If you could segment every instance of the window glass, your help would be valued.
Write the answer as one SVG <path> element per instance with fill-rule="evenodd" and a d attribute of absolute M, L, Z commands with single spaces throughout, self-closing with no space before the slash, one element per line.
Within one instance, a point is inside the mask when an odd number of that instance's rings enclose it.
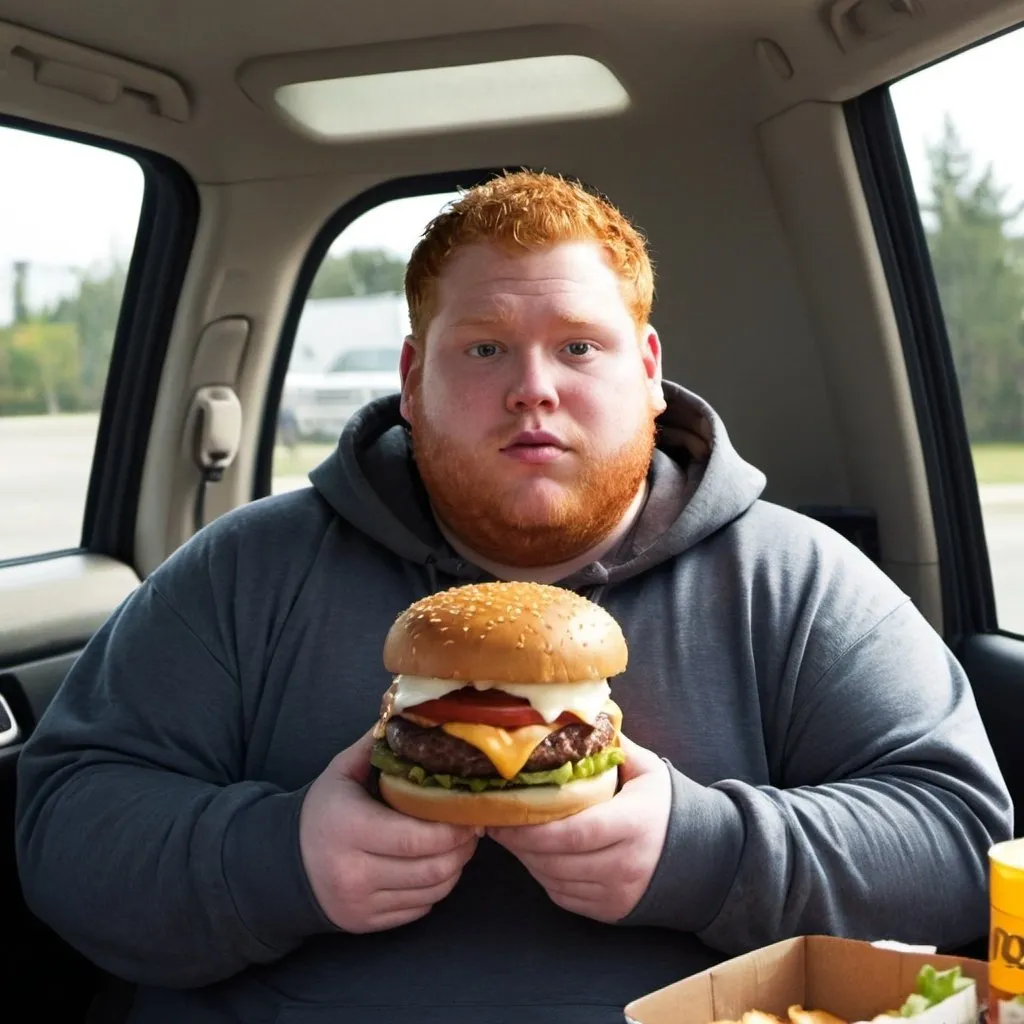
<path fill-rule="evenodd" d="M 92 146 L 0 126 L 0 561 L 78 547 L 101 405 L 128 266 L 137 231 L 144 188 L 144 174 L 134 159 Z"/>
<path fill-rule="evenodd" d="M 1024 217 L 1024 134 L 1015 131 L 1017 99 L 1024 87 L 1024 30 L 1014 31 L 949 58 L 894 85 L 891 92 L 920 207 L 960 387 L 979 489 L 992 570 L 999 627 L 1024 635 Z"/>
<path fill-rule="evenodd" d="M 400 390 L 399 357 L 409 324 L 404 292 L 404 266 L 427 224 L 457 193 L 440 193 L 390 201 L 366 212 L 342 231 L 329 250 L 313 282 L 296 333 L 282 394 L 272 472 L 272 492 L 277 493 L 307 485 L 307 473 L 329 454 L 350 416 L 370 400 Z"/>

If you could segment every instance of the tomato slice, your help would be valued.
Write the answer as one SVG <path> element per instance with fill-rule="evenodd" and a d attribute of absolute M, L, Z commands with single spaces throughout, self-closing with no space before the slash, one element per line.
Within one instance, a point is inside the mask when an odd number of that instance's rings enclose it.
<path fill-rule="evenodd" d="M 515 697 L 498 690 L 477 690 L 471 686 L 406 709 L 416 715 L 440 724 L 451 722 L 462 722 L 484 724 L 501 728 L 512 729 L 529 725 L 544 724 L 544 720 L 525 698 Z M 580 721 L 570 712 L 565 712 L 552 724 L 565 725 Z"/>

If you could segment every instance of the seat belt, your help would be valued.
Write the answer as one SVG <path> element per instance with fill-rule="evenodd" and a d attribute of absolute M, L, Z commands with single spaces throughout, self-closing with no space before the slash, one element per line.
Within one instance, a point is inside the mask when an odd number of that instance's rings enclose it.
<path fill-rule="evenodd" d="M 241 403 L 233 388 L 221 384 L 201 387 L 194 393 L 189 415 L 195 419 L 193 457 L 200 473 L 194 509 L 194 529 L 197 533 L 205 524 L 205 508 L 206 490 L 209 484 L 219 482 L 237 455 L 241 441 L 242 415 Z"/>

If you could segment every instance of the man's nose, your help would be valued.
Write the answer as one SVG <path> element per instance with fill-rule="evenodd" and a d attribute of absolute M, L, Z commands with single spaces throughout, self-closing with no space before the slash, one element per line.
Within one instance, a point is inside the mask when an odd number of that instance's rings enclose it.
<path fill-rule="evenodd" d="M 516 378 L 509 390 L 507 397 L 507 406 L 510 411 L 519 413 L 538 408 L 554 409 L 559 405 L 555 368 L 551 366 L 545 354 L 539 353 L 525 353 L 516 362 Z"/>

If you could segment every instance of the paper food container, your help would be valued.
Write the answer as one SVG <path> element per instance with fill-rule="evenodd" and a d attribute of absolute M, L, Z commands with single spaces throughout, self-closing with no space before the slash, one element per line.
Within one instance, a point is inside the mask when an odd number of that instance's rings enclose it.
<path fill-rule="evenodd" d="M 811 936 L 789 940 L 751 952 L 633 1001 L 625 1009 L 626 1020 L 632 1024 L 703 1024 L 723 1020 L 739 1021 L 745 1011 L 761 1010 L 788 1022 L 788 1008 L 794 1005 L 828 1012 L 848 1022 L 871 1021 L 875 1016 L 899 1009 L 915 988 L 918 971 L 927 963 L 942 971 L 959 963 L 963 974 L 977 983 L 911 1019 L 914 1024 L 978 1024 L 980 1006 L 987 1000 L 987 962 L 881 948 L 872 944 L 828 937 Z"/>

